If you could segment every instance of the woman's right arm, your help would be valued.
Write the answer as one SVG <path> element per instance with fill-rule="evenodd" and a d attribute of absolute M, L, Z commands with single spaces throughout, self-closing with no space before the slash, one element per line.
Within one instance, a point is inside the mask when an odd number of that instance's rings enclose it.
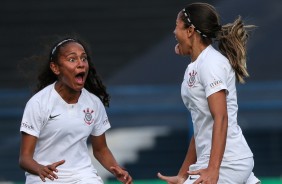
<path fill-rule="evenodd" d="M 37 140 L 37 138 L 28 134 L 27 134 L 24 132 L 22 132 L 21 135 L 21 144 L 20 151 L 19 164 L 22 169 L 32 174 L 38 175 L 38 169 L 40 166 L 33 158 L 35 147 Z"/>
<path fill-rule="evenodd" d="M 54 178 L 58 178 L 56 174 L 53 172 L 57 172 L 57 171 L 56 167 L 64 163 L 65 162 L 64 160 L 57 162 L 54 163 L 50 165 L 45 166 L 38 163 L 33 159 L 33 156 L 37 139 L 36 137 L 28 134 L 22 131 L 21 138 L 20 155 L 19 160 L 19 164 L 22 169 L 32 174 L 37 175 L 41 178 L 42 181 L 45 181 L 45 178 L 49 178 L 50 180 L 54 180 Z"/>
<path fill-rule="evenodd" d="M 188 178 L 188 174 L 187 171 L 189 170 L 189 166 L 195 163 L 197 158 L 196 154 L 195 143 L 194 136 L 192 136 L 188 150 L 182 165 L 177 175 L 178 176 L 164 176 L 159 173 L 158 172 L 158 177 L 163 180 L 170 184 L 183 184 L 186 179 Z"/>
<path fill-rule="evenodd" d="M 185 178 L 185 181 L 188 177 L 188 175 L 187 171 L 189 170 L 189 166 L 196 163 L 197 158 L 196 154 L 195 141 L 194 136 L 192 136 L 188 150 L 184 161 L 179 171 L 178 176 L 179 176 L 183 178 Z"/>

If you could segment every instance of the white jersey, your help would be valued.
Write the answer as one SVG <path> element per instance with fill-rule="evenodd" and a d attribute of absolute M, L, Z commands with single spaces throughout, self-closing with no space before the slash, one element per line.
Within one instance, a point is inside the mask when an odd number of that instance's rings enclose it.
<path fill-rule="evenodd" d="M 91 158 L 88 152 L 87 143 L 87 139 L 89 135 L 98 136 L 104 133 L 110 126 L 104 106 L 98 97 L 89 92 L 85 89 L 83 89 L 77 103 L 75 104 L 67 104 L 56 91 L 54 87 L 55 83 L 46 87 L 33 96 L 28 102 L 25 108 L 23 116 L 20 130 L 38 138 L 34 154 L 34 158 L 39 164 L 46 165 L 65 159 L 65 163 L 57 167 L 59 172 L 57 174 L 59 178 L 57 182 L 64 179 L 74 177 L 72 181 L 79 179 L 79 177 L 90 176 L 96 176 L 96 171 L 91 162 Z M 42 182 L 39 177 L 26 172 L 26 183 L 38 183 Z"/>
<path fill-rule="evenodd" d="M 210 45 L 204 50 L 202 52 L 195 61 L 189 64 L 184 75 L 184 80 L 182 84 L 181 91 L 182 98 L 185 105 L 191 113 L 193 125 L 197 157 L 197 163 L 207 164 L 209 160 L 211 149 L 213 124 L 214 122 L 208 104 L 207 97 L 221 90 L 226 90 L 227 97 L 226 98 L 227 102 L 228 120 L 228 127 L 226 145 L 225 151 L 223 157 L 223 161 L 238 160 L 244 158 L 252 157 L 253 155 L 247 143 L 237 122 L 237 112 L 238 110 L 236 88 L 235 84 L 236 82 L 235 74 L 227 58 L 217 51 Z"/>

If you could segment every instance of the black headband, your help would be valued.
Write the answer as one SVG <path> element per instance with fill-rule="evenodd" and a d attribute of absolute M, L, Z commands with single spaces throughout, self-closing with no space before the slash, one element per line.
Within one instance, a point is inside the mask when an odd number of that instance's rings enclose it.
<path fill-rule="evenodd" d="M 202 36 L 207 38 L 208 36 L 203 33 L 194 25 L 190 19 L 189 13 L 185 10 L 187 9 L 185 7 L 182 11 L 189 24 Z"/>

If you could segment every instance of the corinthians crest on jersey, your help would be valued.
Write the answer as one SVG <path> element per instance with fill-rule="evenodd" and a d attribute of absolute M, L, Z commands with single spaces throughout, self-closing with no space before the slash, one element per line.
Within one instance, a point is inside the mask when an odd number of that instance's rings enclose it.
<path fill-rule="evenodd" d="M 92 124 L 94 120 L 93 115 L 94 110 L 92 110 L 89 108 L 86 109 L 82 111 L 86 114 L 85 115 L 84 120 L 87 125 L 91 125 Z"/>
<path fill-rule="evenodd" d="M 189 72 L 188 81 L 187 80 L 188 85 L 190 88 L 194 86 L 195 85 L 197 72 L 195 70 L 191 70 L 193 71 Z"/>

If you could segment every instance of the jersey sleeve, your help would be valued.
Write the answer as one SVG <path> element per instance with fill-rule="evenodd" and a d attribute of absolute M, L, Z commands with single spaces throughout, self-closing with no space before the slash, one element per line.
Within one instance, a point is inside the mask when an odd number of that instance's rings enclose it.
<path fill-rule="evenodd" d="M 107 114 L 104 106 L 100 100 L 98 100 L 98 103 L 95 116 L 94 125 L 93 129 L 91 133 L 91 135 L 96 136 L 98 136 L 102 134 L 111 127 L 109 122 Z"/>
<path fill-rule="evenodd" d="M 39 137 L 40 131 L 43 124 L 42 112 L 39 102 L 35 100 L 32 97 L 27 103 L 25 107 L 21 123 L 20 132 L 24 132 L 33 136 L 38 137 Z"/>
<path fill-rule="evenodd" d="M 208 97 L 213 94 L 221 90 L 226 90 L 227 94 L 228 93 L 227 88 L 227 83 L 228 69 L 225 61 L 221 60 L 212 60 L 214 61 L 209 61 L 202 64 L 200 70 L 199 74 L 200 80 L 204 87 L 206 95 L 206 97 Z"/>

